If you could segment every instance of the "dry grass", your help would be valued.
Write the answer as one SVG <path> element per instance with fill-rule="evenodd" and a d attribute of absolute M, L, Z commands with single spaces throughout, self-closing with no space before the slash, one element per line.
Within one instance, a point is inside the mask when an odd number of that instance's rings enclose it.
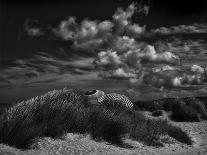
<path fill-rule="evenodd" d="M 109 141 L 113 143 L 119 143 L 120 141 L 121 135 L 126 133 L 125 125 L 123 115 L 112 113 L 110 113 L 105 109 L 101 107 L 88 107 L 85 103 L 84 97 L 82 92 L 80 91 L 69 89 L 64 89 L 58 91 L 56 90 L 48 93 L 42 96 L 30 99 L 31 100 L 24 101 L 15 105 L 8 110 L 1 116 L 0 129 L 1 134 L 0 138 L 0 142 L 11 145 L 16 147 L 25 149 L 29 147 L 32 142 L 34 138 L 41 137 L 47 137 L 58 138 L 67 133 L 89 133 L 96 139 L 103 139 Z"/>
<path fill-rule="evenodd" d="M 145 117 L 139 112 L 134 112 L 130 129 L 131 129 L 130 133 L 130 137 L 135 140 L 141 141 L 148 145 L 156 146 L 157 147 L 165 145 L 161 142 L 161 136 L 169 135 L 170 136 L 180 142 L 190 145 L 192 144 L 192 141 L 188 134 L 181 130 L 182 129 L 178 127 L 171 124 L 168 120 L 160 118 L 156 118 L 154 119 Z"/>
<path fill-rule="evenodd" d="M 199 120 L 203 119 L 207 120 L 207 109 L 206 104 L 203 100 L 199 98 L 188 97 L 186 98 L 170 98 L 152 101 L 140 102 L 134 103 L 134 104 L 138 110 L 139 109 L 145 111 L 149 111 L 153 113 L 154 113 L 157 111 L 163 110 L 167 112 L 171 112 L 170 118 L 175 121 L 181 121 L 179 122 L 186 121 L 192 122 L 197 121 L 201 121 Z"/>
<path fill-rule="evenodd" d="M 63 89 L 61 90 L 56 90 L 48 93 L 42 96 L 18 103 L 6 111 L 0 118 L 0 143 L 2 143 L 22 149 L 28 149 L 34 141 L 34 139 L 45 137 L 60 138 L 67 133 L 71 133 L 90 134 L 93 139 L 98 140 L 104 140 L 114 144 L 122 146 L 122 137 L 127 135 L 132 139 L 142 142 L 148 145 L 159 146 L 163 145 L 159 141 L 159 137 L 162 135 L 169 135 L 182 143 L 191 144 L 192 142 L 188 135 L 179 128 L 172 125 L 167 121 L 162 119 L 149 119 L 140 112 L 134 111 L 128 111 L 121 108 L 119 109 L 108 109 L 102 106 L 96 107 L 87 106 L 86 100 L 81 90 L 67 89 Z"/>

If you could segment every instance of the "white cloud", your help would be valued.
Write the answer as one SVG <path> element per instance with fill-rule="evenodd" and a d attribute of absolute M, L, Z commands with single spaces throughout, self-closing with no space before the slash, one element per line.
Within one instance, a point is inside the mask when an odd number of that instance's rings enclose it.
<path fill-rule="evenodd" d="M 148 45 L 147 45 L 143 53 L 142 52 L 142 56 L 144 60 L 144 61 L 151 62 L 158 62 L 162 63 L 160 62 L 171 63 L 179 63 L 180 60 L 179 57 L 170 52 L 157 53 L 155 50 L 154 46 Z"/>
<path fill-rule="evenodd" d="M 125 12 L 123 9 L 124 8 L 118 8 L 114 15 L 113 16 L 113 20 L 117 27 L 122 29 L 123 28 L 129 24 L 130 24 L 131 21 L 130 21 L 132 17 L 136 10 L 136 7 L 134 3 L 132 3 L 126 10 Z"/>
<path fill-rule="evenodd" d="M 205 70 L 205 69 L 200 66 L 196 65 L 192 65 L 194 66 L 191 66 L 190 70 L 191 68 L 191 72 L 194 72 L 200 74 L 198 73 L 203 74 Z"/>
<path fill-rule="evenodd" d="M 151 84 L 157 87 L 168 87 L 166 88 L 173 87 L 181 87 L 187 85 L 196 85 L 204 83 L 207 79 L 207 75 L 203 68 L 197 65 L 194 65 L 184 70 L 182 68 L 182 72 L 181 73 L 179 69 L 168 70 L 164 70 L 160 69 L 154 70 L 148 75 L 144 78 L 147 78 L 145 79 L 148 84 Z M 192 72 L 188 72 L 188 69 L 192 70 Z"/>
<path fill-rule="evenodd" d="M 68 19 L 61 22 L 58 28 L 54 29 L 54 34 L 58 37 L 62 38 L 64 40 L 69 40 L 73 42 L 73 47 L 76 49 L 80 48 L 81 49 L 85 49 L 90 51 L 94 51 L 95 49 L 99 49 L 103 47 L 113 49 L 114 45 L 115 47 L 118 42 L 117 38 L 121 38 L 124 33 L 125 33 L 130 37 L 138 37 L 140 34 L 145 32 L 145 27 L 140 27 L 139 25 L 132 22 L 131 19 L 136 10 L 136 6 L 133 2 L 125 11 L 123 8 L 118 8 L 117 10 L 112 17 L 112 19 L 103 21 L 84 19 L 81 23 L 77 23 L 75 17 L 69 17 Z M 109 46 L 107 47 L 103 46 L 105 45 Z"/>
<path fill-rule="evenodd" d="M 123 53 L 129 50 L 134 50 L 139 48 L 139 44 L 136 42 L 134 38 L 131 38 L 127 36 L 120 36 L 116 38 L 115 38 L 111 46 L 112 49 L 118 51 L 118 53 Z"/>
<path fill-rule="evenodd" d="M 152 30 L 152 32 L 160 34 L 168 34 L 183 33 L 206 33 L 207 31 L 207 25 L 205 24 L 199 24 L 195 23 L 192 25 L 185 25 L 173 26 L 168 28 L 166 27 L 162 27 Z"/>
<path fill-rule="evenodd" d="M 117 54 L 117 52 L 109 50 L 107 51 L 103 51 L 99 53 L 98 54 L 98 61 L 97 59 L 96 64 L 100 67 L 105 67 L 116 68 L 122 64 L 122 62 L 120 58 Z"/>
<path fill-rule="evenodd" d="M 126 29 L 125 30 L 127 35 L 134 38 L 138 38 L 140 35 L 145 33 L 145 27 L 146 26 L 142 27 L 137 24 L 134 24 L 126 26 Z"/>
<path fill-rule="evenodd" d="M 58 28 L 54 29 L 54 31 L 55 35 L 56 35 L 64 40 L 75 40 L 77 37 L 77 33 L 78 29 L 76 21 L 76 18 L 74 17 L 69 17 L 68 19 L 61 22 Z"/>
<path fill-rule="evenodd" d="M 106 79 L 112 78 L 113 79 L 127 79 L 136 78 L 137 74 L 136 76 L 136 73 L 134 73 L 127 71 L 127 68 L 126 70 L 123 68 L 118 68 L 113 70 L 100 72 L 99 76 Z"/>

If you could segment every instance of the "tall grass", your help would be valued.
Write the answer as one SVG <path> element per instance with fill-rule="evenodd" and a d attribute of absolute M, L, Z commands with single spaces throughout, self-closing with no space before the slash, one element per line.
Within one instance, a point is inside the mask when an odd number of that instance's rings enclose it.
<path fill-rule="evenodd" d="M 157 140 L 161 134 L 167 134 L 184 143 L 191 144 L 191 141 L 187 134 L 180 129 L 171 125 L 167 121 L 160 119 L 156 120 L 147 118 L 140 112 L 128 110 L 120 108 L 108 109 L 106 107 L 100 106 L 96 107 L 88 105 L 82 91 L 81 90 L 67 89 L 63 89 L 61 90 L 54 90 L 42 96 L 33 98 L 29 100 L 18 103 L 6 111 L 0 118 L 0 143 L 4 143 L 22 149 L 26 149 L 30 147 L 34 139 L 45 137 L 59 138 L 60 137 L 67 133 L 89 133 L 95 140 L 105 140 L 111 143 L 121 145 L 123 136 L 126 135 L 133 139 L 143 142 L 148 145 L 157 145 Z M 181 140 L 175 133 L 175 131 L 181 137 Z"/>
<path fill-rule="evenodd" d="M 170 118 L 175 121 L 181 121 L 179 122 L 186 121 L 192 122 L 197 121 L 201 121 L 199 120 L 203 119 L 207 120 L 207 111 L 206 100 L 202 100 L 202 98 L 187 97 L 185 98 L 169 98 L 152 101 L 140 102 L 134 103 L 134 104 L 137 109 L 144 110 L 152 112 L 163 110 L 167 112 L 171 112 Z"/>
<path fill-rule="evenodd" d="M 192 140 L 191 139 L 187 133 L 181 130 L 182 129 L 178 127 L 171 124 L 168 120 L 160 118 L 156 118 L 152 119 L 153 118 L 148 118 L 142 115 L 142 113 L 138 112 L 134 112 L 133 115 L 130 129 L 130 137 L 135 140 L 141 141 L 148 145 L 156 146 L 156 147 L 165 145 L 160 141 L 160 137 L 166 135 L 170 135 L 168 136 L 172 137 L 178 141 L 190 145 L 192 144 Z"/>
<path fill-rule="evenodd" d="M 4 113 L 1 117 L 0 128 L 0 142 L 15 146 L 18 148 L 28 148 L 34 138 L 47 136 L 57 138 L 68 132 L 79 133 L 89 133 L 95 138 L 101 138 L 114 143 L 116 142 L 120 142 L 121 135 L 126 132 L 125 127 L 123 116 L 115 114 L 108 113 L 106 109 L 99 107 L 88 107 L 85 103 L 83 92 L 75 90 L 69 89 L 62 89 L 64 90 L 54 91 L 50 92 L 42 96 L 30 99 L 31 100 L 24 101 L 15 105 Z"/>

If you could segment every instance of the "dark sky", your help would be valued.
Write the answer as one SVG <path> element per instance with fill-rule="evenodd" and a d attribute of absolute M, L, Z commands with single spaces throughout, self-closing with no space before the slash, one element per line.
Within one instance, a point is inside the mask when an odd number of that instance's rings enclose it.
<path fill-rule="evenodd" d="M 207 12 L 207 0 L 196 0 L 192 1 L 188 0 L 104 0 L 100 1 L 96 0 L 0 0 L 1 19 L 0 23 L 3 23 L 3 27 L 17 26 L 21 25 L 23 21 L 27 18 L 33 18 L 39 20 L 48 24 L 53 24 L 57 25 L 62 20 L 70 16 L 77 16 L 78 20 L 82 20 L 82 18 L 88 17 L 92 19 L 97 19 L 101 20 L 110 18 L 118 6 L 126 7 L 132 2 L 139 2 L 141 1 L 150 5 L 151 7 L 148 22 L 150 21 L 156 23 L 160 20 L 161 25 L 164 19 L 169 20 L 168 18 L 175 17 L 179 18 L 184 16 L 187 20 L 194 16 L 204 16 Z"/>
<path fill-rule="evenodd" d="M 98 19 L 107 18 L 111 17 L 114 11 L 116 10 L 117 6 L 121 6 L 125 7 L 129 5 L 129 4 L 134 1 L 130 0 L 104 0 L 100 1 L 96 0 L 1 0 L 1 8 L 3 11 L 3 20 L 9 20 L 16 17 L 17 20 L 21 20 L 28 17 L 41 19 L 47 22 L 51 22 L 55 23 L 66 17 L 70 15 L 76 16 L 80 18 L 88 17 Z M 144 3 L 150 4 L 151 8 L 151 14 L 160 10 L 167 14 L 178 15 L 176 16 L 188 15 L 190 16 L 196 14 L 204 14 L 207 9 L 207 0 L 196 0 L 192 1 L 188 0 L 133 0 L 137 2 L 141 1 Z"/>
<path fill-rule="evenodd" d="M 70 16 L 76 16 L 78 21 L 82 20 L 84 18 L 88 17 L 91 19 L 97 19 L 101 20 L 106 19 L 110 19 L 113 14 L 119 5 L 125 8 L 132 2 L 139 2 L 140 0 L 104 0 L 100 1 L 96 0 L 31 0 L 0 0 L 0 11 L 1 15 L 0 19 L 1 33 L 1 40 L 4 40 L 4 44 L 10 45 L 10 42 L 15 41 L 19 32 L 20 28 L 22 28 L 25 21 L 27 18 L 39 20 L 41 23 L 49 25 L 56 26 L 63 20 Z M 149 4 L 151 8 L 148 16 L 145 21 L 148 27 L 154 27 L 175 25 L 182 24 L 188 24 L 194 22 L 194 20 L 207 19 L 207 0 L 196 0 L 192 1 L 188 0 L 143 0 L 141 1 L 144 3 Z"/>
<path fill-rule="evenodd" d="M 96 0 L 37 0 L 33 1 L 25 0 L 2 0 L 3 9 L 8 11 L 4 13 L 13 12 L 18 13 L 23 12 L 28 15 L 38 13 L 42 13 L 42 17 L 50 15 L 56 17 L 59 15 L 72 14 L 82 17 L 82 16 L 99 17 L 106 17 L 111 15 L 118 6 L 123 6 L 125 7 L 130 4 L 132 0 L 104 0 L 100 1 Z M 192 1 L 188 0 L 133 0 L 136 2 L 140 2 L 147 3 L 155 10 L 164 10 L 168 13 L 173 13 L 182 15 L 183 14 L 194 14 L 203 13 L 207 8 L 207 0 L 196 0 Z"/>

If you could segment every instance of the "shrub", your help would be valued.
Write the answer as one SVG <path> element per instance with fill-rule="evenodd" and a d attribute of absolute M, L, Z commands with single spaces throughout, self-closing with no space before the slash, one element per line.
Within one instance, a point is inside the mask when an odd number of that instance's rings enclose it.
<path fill-rule="evenodd" d="M 153 112 L 151 111 L 162 110 L 163 108 L 163 101 L 161 100 L 156 100 L 152 101 L 139 101 L 134 103 L 135 108 L 139 110 L 148 111 Z"/>
<path fill-rule="evenodd" d="M 193 108 L 186 105 L 185 104 L 184 102 L 179 102 L 177 103 L 172 105 L 172 113 L 170 117 L 172 120 L 177 121 L 199 121 L 199 118 L 196 111 Z"/>
<path fill-rule="evenodd" d="M 166 130 L 166 131 L 168 134 L 170 136 L 183 143 L 185 143 L 189 145 L 192 145 L 193 142 L 187 133 L 182 130 L 180 130 L 182 129 L 176 126 L 171 125 L 173 124 L 168 124 Z"/>
<path fill-rule="evenodd" d="M 185 121 L 189 121 L 191 122 L 196 121 L 200 121 L 200 118 L 205 119 L 207 120 L 207 110 L 205 98 L 201 98 L 187 97 L 185 98 L 169 98 L 152 101 L 138 102 L 134 103 L 134 104 L 137 109 L 149 111 L 151 112 L 163 110 L 167 112 L 172 112 L 172 114 L 170 116 L 171 119 L 175 121 L 181 121 L 179 122 Z"/>
<path fill-rule="evenodd" d="M 162 145 L 159 141 L 160 135 L 170 135 L 176 139 L 184 143 L 189 143 L 190 139 L 185 132 L 180 129 L 169 124 L 166 120 L 158 119 L 150 119 L 143 115 L 143 113 L 131 110 L 125 110 L 122 108 L 113 108 L 107 109 L 107 107 L 101 106 L 89 106 L 86 102 L 84 94 L 81 90 L 67 89 L 63 89 L 58 91 L 57 90 L 49 92 L 42 96 L 33 98 L 29 100 L 18 103 L 3 113 L 0 118 L 0 143 L 4 143 L 21 149 L 25 149 L 29 148 L 33 141 L 38 138 L 45 137 L 60 138 L 66 133 L 89 133 L 95 140 L 102 140 L 102 139 L 114 144 L 121 145 L 122 143 L 122 135 L 128 134 L 130 138 L 143 142 L 148 145 L 153 145 L 158 146 Z M 181 137 L 177 137 L 176 133 Z"/>
<path fill-rule="evenodd" d="M 167 120 L 158 118 L 159 119 L 152 119 L 145 117 L 139 112 L 135 112 L 131 123 L 130 130 L 130 137 L 135 140 L 141 141 L 148 145 L 157 146 L 163 146 L 159 138 L 163 135 L 168 135 L 183 143 L 185 143 L 191 145 L 192 143 L 191 138 L 180 128 L 169 123 Z M 177 131 L 177 136 L 176 134 Z"/>
<path fill-rule="evenodd" d="M 71 132 L 76 133 L 89 133 L 95 138 L 102 138 L 108 141 L 113 142 L 120 142 L 121 134 L 123 134 L 127 131 L 125 125 L 124 120 L 122 115 L 111 114 L 104 109 L 100 107 L 96 108 L 91 107 L 87 107 L 84 101 L 84 97 L 82 92 L 78 90 L 70 89 L 64 89 L 58 91 L 56 90 L 39 97 L 33 98 L 29 100 L 19 103 L 12 107 L 8 110 L 1 116 L 0 129 L 1 134 L 0 137 L 0 142 L 4 143 L 24 149 L 28 148 L 34 138 L 48 136 L 53 138 L 57 138 L 61 136 L 65 133 Z"/>
<path fill-rule="evenodd" d="M 161 110 L 157 110 L 152 112 L 152 116 L 157 117 L 162 116 L 163 115 L 163 111 Z"/>
<path fill-rule="evenodd" d="M 180 99 L 172 104 L 171 103 L 172 112 L 171 119 L 177 121 L 191 121 L 189 122 L 196 121 L 200 121 L 200 118 L 207 119 L 207 111 L 205 105 L 199 99 L 195 98 L 191 98 L 187 97 L 189 98 L 184 98 Z"/>
<path fill-rule="evenodd" d="M 127 133 L 128 131 L 129 121 L 129 117 L 126 116 L 124 112 L 117 113 L 117 112 L 110 111 L 107 109 L 103 108 L 99 108 L 90 113 L 89 119 L 89 123 L 91 127 L 90 130 L 91 128 L 90 134 L 91 133 L 93 138 L 98 139 L 96 138 L 102 137 L 106 140 L 112 143 L 120 145 L 122 144 L 121 137 L 121 135 L 123 135 Z"/>

